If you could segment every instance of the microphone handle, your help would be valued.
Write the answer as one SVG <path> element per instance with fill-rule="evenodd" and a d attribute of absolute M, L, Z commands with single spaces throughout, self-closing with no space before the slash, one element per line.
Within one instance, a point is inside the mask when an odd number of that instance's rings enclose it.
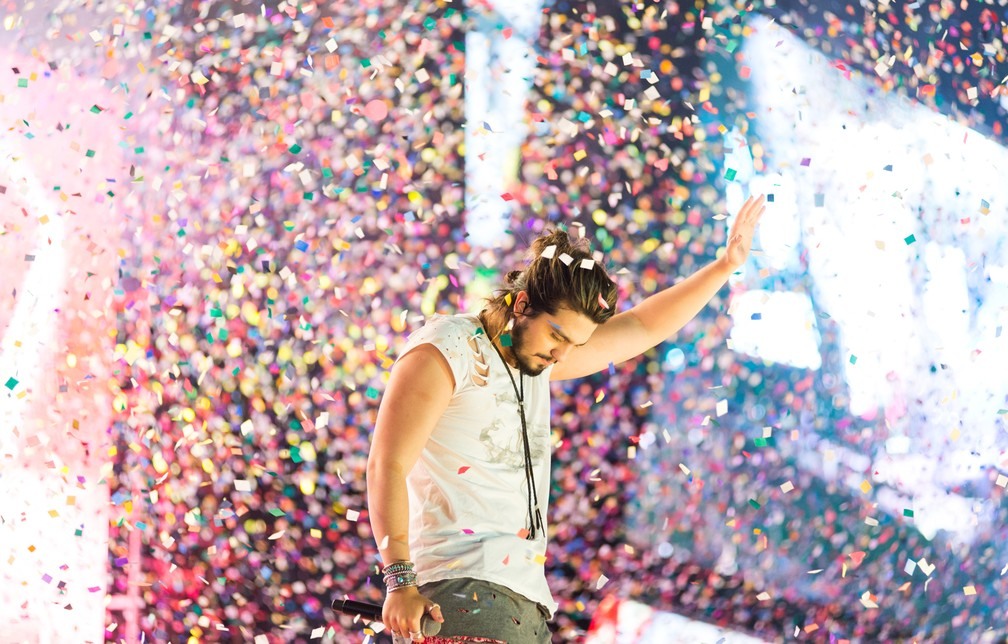
<path fill-rule="evenodd" d="M 370 622 L 382 622 L 382 606 L 376 604 L 347 599 L 334 599 L 332 603 L 332 608 L 337 611 L 349 615 L 358 615 Z M 421 633 L 425 636 L 433 636 L 439 634 L 441 627 L 441 623 L 432 619 L 425 613 L 421 619 Z"/>

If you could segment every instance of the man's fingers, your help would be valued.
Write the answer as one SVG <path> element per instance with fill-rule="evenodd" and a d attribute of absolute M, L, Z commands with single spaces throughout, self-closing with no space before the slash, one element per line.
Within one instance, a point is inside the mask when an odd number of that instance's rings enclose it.
<path fill-rule="evenodd" d="M 441 611 L 441 607 L 437 604 L 432 604 L 427 607 L 427 613 L 431 615 L 436 621 L 443 622 L 444 620 L 443 615 Z"/>

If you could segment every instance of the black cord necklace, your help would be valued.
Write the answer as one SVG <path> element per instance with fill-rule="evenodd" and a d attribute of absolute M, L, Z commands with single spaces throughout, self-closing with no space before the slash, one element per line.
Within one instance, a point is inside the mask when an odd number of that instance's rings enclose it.
<path fill-rule="evenodd" d="M 518 404 L 523 440 L 526 483 L 529 491 L 528 496 L 528 507 L 529 533 L 526 540 L 535 540 L 537 535 L 537 529 L 542 530 L 542 522 L 537 495 L 525 412 L 524 407 L 524 375 L 519 369 L 519 380 L 517 384 L 503 355 L 491 338 L 487 335 L 488 339 L 501 360 L 512 384 Z"/>

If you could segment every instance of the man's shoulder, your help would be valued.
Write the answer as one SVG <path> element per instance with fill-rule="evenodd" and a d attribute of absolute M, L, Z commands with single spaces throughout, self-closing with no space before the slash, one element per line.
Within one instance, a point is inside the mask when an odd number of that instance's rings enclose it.
<path fill-rule="evenodd" d="M 408 340 L 408 344 L 431 343 L 444 346 L 460 346 L 481 331 L 481 327 L 478 320 L 474 315 L 456 314 L 448 315 L 436 314 L 429 317 L 424 324 L 411 333 Z"/>
<path fill-rule="evenodd" d="M 453 314 L 449 315 L 439 314 L 434 314 L 426 320 L 422 328 L 435 330 L 445 333 L 458 333 L 466 336 L 473 335 L 480 326 L 478 319 L 474 316 L 466 314 Z"/>

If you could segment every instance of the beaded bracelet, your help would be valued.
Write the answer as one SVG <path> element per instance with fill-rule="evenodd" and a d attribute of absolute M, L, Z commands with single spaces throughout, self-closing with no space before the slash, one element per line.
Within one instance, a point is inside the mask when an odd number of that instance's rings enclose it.
<path fill-rule="evenodd" d="M 383 575 L 397 574 L 401 572 L 412 572 L 414 569 L 414 562 L 406 560 L 404 561 L 397 561 L 385 566 L 382 570 Z"/>
<path fill-rule="evenodd" d="M 417 586 L 417 577 L 415 572 L 405 572 L 395 575 L 388 575 L 384 578 L 388 592 L 392 592 L 406 587 Z"/>
<path fill-rule="evenodd" d="M 417 578 L 414 568 L 414 564 L 410 561 L 395 562 L 383 568 L 382 572 L 388 592 L 392 592 L 403 588 L 417 585 Z"/>

